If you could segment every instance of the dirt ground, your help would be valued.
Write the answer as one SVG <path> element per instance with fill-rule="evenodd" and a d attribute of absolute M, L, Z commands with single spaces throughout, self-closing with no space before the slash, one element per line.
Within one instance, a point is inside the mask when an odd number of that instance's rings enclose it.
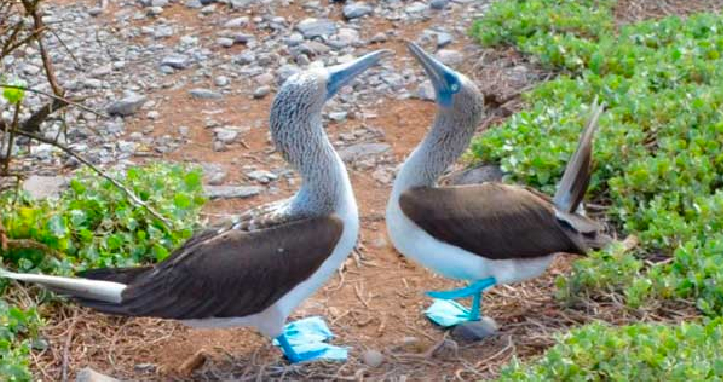
<path fill-rule="evenodd" d="M 447 333 L 429 323 L 421 313 L 432 301 L 421 294 L 424 290 L 445 290 L 457 285 L 405 260 L 391 246 L 386 234 L 384 212 L 391 185 L 376 182 L 372 169 L 349 168 L 363 223 L 357 255 L 348 259 L 345 268 L 294 313 L 290 320 L 312 315 L 323 315 L 337 336 L 332 342 L 351 347 L 347 363 L 314 363 L 291 366 L 282 359 L 280 351 L 250 329 L 194 330 L 170 321 L 108 317 L 75 307 L 44 306 L 49 318 L 44 334 L 50 345 L 47 351 L 33 353 L 33 368 L 38 378 L 48 382 L 72 377 L 85 365 L 113 377 L 137 380 L 395 380 L 475 380 L 493 378 L 512 357 L 526 358 L 536 356 L 555 343 L 555 335 L 596 319 L 618 324 L 641 321 L 680 321 L 696 314 L 692 307 L 684 303 L 631 312 L 612 297 L 603 299 L 586 299 L 572 307 L 554 299 L 556 277 L 568 271 L 573 256 L 559 256 L 544 276 L 516 285 L 495 287 L 485 293 L 483 312 L 498 322 L 499 334 L 475 344 L 456 343 Z M 229 125 L 260 121 L 243 136 L 243 144 L 232 145 L 227 152 L 212 152 L 212 131 L 204 128 L 203 101 L 192 100 L 185 89 L 160 91 L 169 100 L 158 108 L 162 117 L 156 121 L 154 134 L 177 134 L 178 125 L 190 126 L 191 141 L 177 153 L 167 155 L 162 159 L 219 163 L 229 170 L 227 183 L 244 181 L 238 166 L 251 163 L 266 168 L 282 166 L 279 155 L 270 155 L 267 118 L 271 99 L 250 102 L 246 97 L 227 97 L 213 108 L 224 109 L 215 119 Z M 368 120 L 351 119 L 342 124 L 331 124 L 328 129 L 333 141 L 337 134 L 371 126 L 384 131 L 381 140 L 394 148 L 388 160 L 399 164 L 425 134 L 436 110 L 431 102 L 383 100 L 371 111 L 379 117 Z M 505 86 L 502 62 L 525 62 L 515 51 L 488 51 L 489 65 L 481 66 L 479 61 L 469 62 L 465 70 L 479 81 L 493 107 L 484 127 L 498 122 L 520 107 L 515 96 L 533 82 Z M 245 200 L 211 201 L 203 211 L 212 218 L 290 195 L 294 189 L 284 182 L 278 182 L 279 192 Z M 385 361 L 377 368 L 368 367 L 362 360 L 362 353 L 369 348 L 383 352 Z M 175 4 L 164 17 L 199 23 L 193 12 Z M 429 25 L 423 23 L 399 26 L 401 36 L 411 38 Z M 405 52 L 400 39 L 378 45 Z M 284 11 L 284 16 L 304 15 L 298 4 Z M 452 49 L 465 49 L 472 41 L 457 38 Z M 143 130 L 144 120 L 128 127 L 128 133 Z M 627 1 L 631 9 L 648 3 Z M 534 77 L 538 80 L 548 75 L 540 70 Z M 678 4 L 672 1 L 655 3 Z"/>

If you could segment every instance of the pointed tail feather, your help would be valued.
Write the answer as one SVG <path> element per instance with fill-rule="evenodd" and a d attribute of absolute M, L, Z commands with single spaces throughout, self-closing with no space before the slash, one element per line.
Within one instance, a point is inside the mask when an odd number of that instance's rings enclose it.
<path fill-rule="evenodd" d="M 121 294 L 126 287 L 124 284 L 112 281 L 93 280 L 73 278 L 36 274 L 23 274 L 11 272 L 0 268 L 0 278 L 7 278 L 22 281 L 36 283 L 50 290 L 60 294 L 87 300 L 95 300 L 110 303 L 120 303 L 122 299 Z"/>
<path fill-rule="evenodd" d="M 554 204 L 560 210 L 566 212 L 575 212 L 583 198 L 588 186 L 592 164 L 593 141 L 594 135 L 598 125 L 598 121 L 605 104 L 598 104 L 598 100 L 596 96 L 591 107 L 592 113 L 587 125 L 583 131 L 576 151 L 571 158 L 567 166 L 554 197 Z"/>

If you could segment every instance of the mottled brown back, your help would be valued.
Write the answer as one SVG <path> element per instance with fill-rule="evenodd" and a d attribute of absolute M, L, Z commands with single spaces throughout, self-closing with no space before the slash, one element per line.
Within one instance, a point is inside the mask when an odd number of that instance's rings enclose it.
<path fill-rule="evenodd" d="M 489 259 L 529 258 L 540 257 L 558 252 L 584 253 L 585 249 L 578 245 L 570 236 L 579 234 L 560 223 L 549 197 L 545 197 L 521 187 L 492 182 L 473 186 L 438 188 L 423 187 L 410 189 L 400 195 L 399 203 L 403 213 L 423 230 L 438 240 Z"/>
<path fill-rule="evenodd" d="M 105 313 L 134 316 L 151 316 L 172 319 L 200 319 L 212 317 L 240 317 L 258 313 L 269 307 L 294 287 L 310 277 L 332 253 L 343 231 L 343 223 L 335 215 L 299 220 L 249 232 L 237 229 L 226 230 L 216 234 L 210 231 L 200 233 L 166 260 L 140 274 L 133 274 L 132 282 L 122 294 L 122 303 L 116 304 L 81 300 L 82 304 L 99 310 Z M 99 279 L 110 279 L 109 272 L 95 271 Z M 88 272 L 88 278 L 93 278 L 93 272 Z"/>

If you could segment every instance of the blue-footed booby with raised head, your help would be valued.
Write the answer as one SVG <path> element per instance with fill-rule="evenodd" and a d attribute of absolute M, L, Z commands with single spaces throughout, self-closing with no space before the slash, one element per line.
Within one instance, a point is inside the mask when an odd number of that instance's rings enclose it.
<path fill-rule="evenodd" d="M 427 73 L 436 91 L 438 110 L 431 129 L 402 165 L 394 182 L 386 214 L 388 233 L 393 244 L 402 254 L 441 275 L 451 279 L 472 281 L 468 287 L 446 292 L 427 292 L 428 296 L 440 299 L 473 298 L 472 310 L 468 310 L 449 301 L 439 300 L 426 312 L 429 318 L 442 326 L 452 326 L 465 322 L 478 320 L 482 293 L 485 288 L 495 285 L 512 283 L 536 277 L 544 272 L 557 252 L 585 254 L 589 249 L 599 249 L 610 241 L 602 225 L 576 212 L 587 188 L 590 175 L 593 137 L 602 108 L 595 103 L 592 108 L 592 116 L 583 132 L 576 152 L 568 164 L 554 199 L 527 187 L 494 182 L 468 186 L 438 187 L 437 180 L 449 166 L 453 164 L 468 146 L 483 115 L 483 97 L 477 86 L 464 75 L 449 68 L 410 41 L 408 48 Z"/>
<path fill-rule="evenodd" d="M 36 283 L 61 294 L 73 297 L 83 305 L 108 314 L 131 316 L 146 316 L 179 320 L 194 327 L 222 327 L 245 326 L 256 328 L 261 334 L 275 339 L 290 362 L 304 361 L 324 356 L 325 349 L 289 339 L 319 322 L 304 326 L 292 323 L 285 327 L 286 319 L 298 305 L 324 284 L 343 263 L 357 242 L 359 227 L 358 209 L 345 166 L 330 142 L 322 126 L 322 107 L 340 89 L 392 51 L 378 50 L 344 64 L 323 68 L 315 68 L 293 75 L 280 88 L 271 108 L 270 129 L 278 151 L 299 173 L 302 179 L 300 189 L 290 198 L 247 211 L 233 224 L 203 230 L 194 235 L 164 261 L 152 266 L 117 269 L 92 269 L 79 274 L 79 279 L 36 274 L 19 274 L 0 269 L 0 277 Z"/>

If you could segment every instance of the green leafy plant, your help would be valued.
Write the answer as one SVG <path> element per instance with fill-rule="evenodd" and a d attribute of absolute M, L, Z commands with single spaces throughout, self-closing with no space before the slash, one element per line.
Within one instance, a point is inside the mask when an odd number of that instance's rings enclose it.
<path fill-rule="evenodd" d="M 70 182 L 70 188 L 54 199 L 34 200 L 11 191 L 0 195 L 0 220 L 11 242 L 31 241 L 35 245 L 10 245 L 7 251 L 0 250 L 0 258 L 5 266 L 12 266 L 23 272 L 41 272 L 59 274 L 70 274 L 89 267 L 120 267 L 163 260 L 174 249 L 185 241 L 199 225 L 198 212 L 204 202 L 200 169 L 188 169 L 180 165 L 157 164 L 144 167 L 133 167 L 115 176 L 142 200 L 172 222 L 172 227 L 167 227 L 147 210 L 130 202 L 126 194 L 106 179 L 87 171 L 80 171 Z M 19 381 L 30 380 L 27 357 L 41 321 L 34 309 L 24 310 L 0 302 L 0 374 Z M 7 280 L 0 280 L 0 288 L 4 288 Z"/>
<path fill-rule="evenodd" d="M 504 125 L 481 136 L 471 147 L 472 156 L 480 161 L 501 163 L 502 169 L 511 173 L 510 180 L 526 183 L 552 193 L 576 144 L 587 113 L 587 106 L 597 94 L 609 107 L 601 120 L 594 154 L 597 165 L 589 190 L 590 198 L 603 197 L 611 202 L 610 215 L 622 231 L 638 234 L 643 246 L 633 253 L 623 254 L 611 249 L 578 262 L 569 278 L 559 281 L 561 297 L 572 298 L 579 292 L 600 290 L 621 292 L 631 306 L 639 306 L 651 298 L 688 298 L 696 300 L 704 313 L 711 315 L 723 314 L 723 268 L 721 264 L 723 220 L 723 142 L 723 61 L 719 53 L 723 47 L 723 16 L 708 14 L 693 15 L 684 20 L 674 16 L 615 28 L 610 10 L 614 2 L 520 1 L 501 1 L 493 4 L 489 15 L 477 23 L 474 31 L 482 43 L 512 43 L 547 65 L 566 69 L 568 74 L 538 86 L 523 97 L 531 107 L 510 118 Z M 546 16 L 550 13 L 591 17 L 588 28 L 579 28 L 567 21 Z M 644 269 L 642 260 L 650 253 L 669 255 L 671 260 Z M 515 25 L 526 18 L 541 19 L 527 24 L 544 25 L 531 31 Z M 540 13 L 538 3 L 545 3 L 548 9 Z"/>
<path fill-rule="evenodd" d="M 549 350 L 538 360 L 527 365 L 515 360 L 502 371 L 499 381 L 601 381 L 605 380 L 622 381 L 685 381 L 720 380 L 723 376 L 723 360 L 720 349 L 723 345 L 723 319 L 717 318 L 706 323 L 685 323 L 675 326 L 655 324 L 644 324 L 616 327 L 598 322 L 573 330 L 561 338 L 559 343 Z"/>

